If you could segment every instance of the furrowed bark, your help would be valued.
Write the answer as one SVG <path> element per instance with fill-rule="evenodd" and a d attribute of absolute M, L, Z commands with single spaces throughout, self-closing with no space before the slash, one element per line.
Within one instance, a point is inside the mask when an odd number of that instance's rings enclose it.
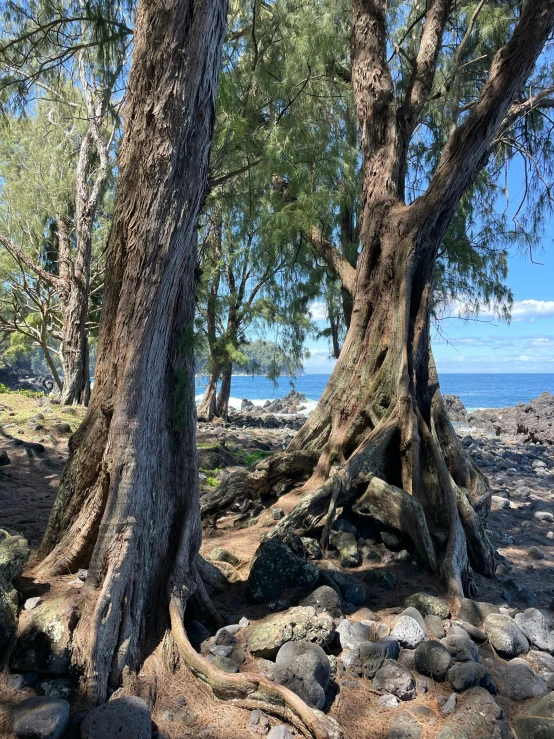
<path fill-rule="evenodd" d="M 195 432 L 193 333 L 197 219 L 206 185 L 220 56 L 227 6 L 223 0 L 206 0 L 193 6 L 188 0 L 171 0 L 165 4 L 140 2 L 137 10 L 133 57 L 125 115 L 125 129 L 119 155 L 119 182 L 109 243 L 105 293 L 94 394 L 83 424 L 71 440 L 70 455 L 41 549 L 42 560 L 36 574 L 49 577 L 81 567 L 89 567 L 81 618 L 75 630 L 73 660 L 82 675 L 82 691 L 91 702 L 105 701 L 109 688 L 117 686 L 125 669 L 136 670 L 147 651 L 159 640 L 168 624 L 169 597 L 191 595 L 198 589 L 196 559 L 201 537 Z"/>

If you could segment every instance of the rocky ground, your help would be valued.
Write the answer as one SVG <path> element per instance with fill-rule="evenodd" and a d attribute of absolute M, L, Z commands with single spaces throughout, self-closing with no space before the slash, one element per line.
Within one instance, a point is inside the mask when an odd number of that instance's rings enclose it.
<path fill-rule="evenodd" d="M 494 494 L 487 530 L 498 551 L 496 578 L 492 581 L 477 576 L 478 601 L 466 600 L 456 615 L 398 533 L 342 514 L 337 518 L 325 558 L 320 550 L 317 535 L 259 546 L 261 538 L 298 500 L 297 490 L 274 490 L 259 501 L 237 500 L 215 522 L 206 520 L 202 552 L 215 571 L 213 599 L 228 626 L 214 634 L 202 624 L 202 614 L 191 614 L 186 628 L 192 644 L 222 670 L 260 672 L 294 691 L 314 707 L 325 711 L 342 725 L 346 739 L 479 739 L 550 739 L 554 732 L 554 445 L 535 443 L 535 430 L 517 424 L 498 436 L 495 425 L 478 428 L 465 415 L 456 422 L 462 441 L 489 479 Z M 203 737 L 221 739 L 267 735 L 272 739 L 290 739 L 301 735 L 258 711 L 247 711 L 211 702 L 185 672 L 168 678 L 154 654 L 131 691 L 145 699 L 131 699 L 124 689 L 103 707 L 86 714 L 73 697 L 75 688 L 67 673 L 71 649 L 71 633 L 86 572 L 61 578 L 55 587 L 29 579 L 26 558 L 40 540 L 66 451 L 66 437 L 54 431 L 59 411 L 46 405 L 31 408 L 43 414 L 43 429 L 32 428 L 23 418 L 5 432 L 2 447 L 10 460 L 0 470 L 0 590 L 5 621 L 0 620 L 0 636 L 10 630 L 10 618 L 21 608 L 17 639 L 0 686 L 0 736 L 13 737 L 12 718 L 18 736 L 29 736 L 27 725 L 40 737 Z M 230 424 L 199 424 L 198 441 L 202 491 L 208 495 L 226 473 L 238 466 L 263 467 L 268 456 L 283 449 L 295 432 L 290 414 L 279 416 L 278 427 L 266 427 L 258 410 L 259 424 L 233 416 Z M 5 410 L 0 420 L 8 425 L 10 418 Z"/>

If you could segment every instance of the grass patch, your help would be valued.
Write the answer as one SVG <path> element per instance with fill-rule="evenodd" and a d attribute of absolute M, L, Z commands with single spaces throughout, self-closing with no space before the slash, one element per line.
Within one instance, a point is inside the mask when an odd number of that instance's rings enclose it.
<path fill-rule="evenodd" d="M 249 466 L 272 455 L 274 452 L 260 450 L 255 452 L 250 453 L 244 456 L 244 462 L 246 466 Z"/>
<path fill-rule="evenodd" d="M 63 412 L 65 407 L 49 404 L 48 399 L 39 393 L 38 397 L 43 398 L 43 405 L 39 405 L 37 401 L 37 395 L 30 391 L 0 393 L 0 405 L 4 408 L 0 413 L 0 425 L 6 429 L 6 433 L 27 440 L 34 439 L 50 435 L 63 438 L 67 438 L 71 432 L 61 432 L 56 428 L 59 423 L 68 423 L 73 434 L 80 425 L 86 412 L 85 408 L 81 406 L 72 406 L 70 412 Z M 44 428 L 40 429 L 33 429 L 28 425 L 32 418 Z M 44 418 L 36 418 L 39 413 Z"/>

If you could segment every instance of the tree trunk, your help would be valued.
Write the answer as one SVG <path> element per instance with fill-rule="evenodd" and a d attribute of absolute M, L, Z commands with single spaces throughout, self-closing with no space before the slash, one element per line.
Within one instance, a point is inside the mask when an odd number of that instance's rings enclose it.
<path fill-rule="evenodd" d="M 229 358 L 223 366 L 221 384 L 217 399 L 215 415 L 227 421 L 228 420 L 229 402 L 231 393 L 232 371 L 233 366 L 232 362 Z"/>
<path fill-rule="evenodd" d="M 108 248 L 105 295 L 94 391 L 86 418 L 71 442 L 70 455 L 42 545 L 37 575 L 50 576 L 89 566 L 81 619 L 75 631 L 73 660 L 83 677 L 83 690 L 91 701 L 105 701 L 109 688 L 118 685 L 124 668 L 134 670 L 168 625 L 169 598 L 181 613 L 188 598 L 200 585 L 195 563 L 201 537 L 195 432 L 193 333 L 197 219 L 205 187 L 226 8 L 225 0 L 208 0 L 192 5 L 189 0 L 170 0 L 164 4 L 139 2 L 136 19 L 133 59 L 125 117 L 125 132 L 119 155 L 119 182 Z"/>
<path fill-rule="evenodd" d="M 282 537 L 320 524 L 335 505 L 346 506 L 412 536 L 414 547 L 427 567 L 440 574 L 453 602 L 474 591 L 471 568 L 492 577 L 495 557 L 482 525 L 490 504 L 487 483 L 461 445 L 446 414 L 430 349 L 429 326 L 433 273 L 439 247 L 457 205 L 491 154 L 496 134 L 525 83 L 554 25 L 554 5 L 548 0 L 525 4 L 511 40 L 496 54 L 480 97 L 461 125 L 452 132 L 426 192 L 409 206 L 404 203 L 404 182 L 409 143 L 433 84 L 435 68 L 451 5 L 448 0 L 431 0 L 404 100 L 400 106 L 388 62 L 385 0 L 368 3 L 352 0 L 352 79 L 363 156 L 359 256 L 355 269 L 336 248 L 313 229 L 311 240 L 315 249 L 336 272 L 353 299 L 350 325 L 339 359 L 318 405 L 287 451 L 317 451 L 320 456 L 302 502 L 273 528 L 269 537 Z"/>
<path fill-rule="evenodd" d="M 209 380 L 203 397 L 197 409 L 197 415 L 210 421 L 213 419 L 216 414 L 216 409 L 217 387 L 221 371 L 221 366 L 218 364 L 212 367 Z"/>

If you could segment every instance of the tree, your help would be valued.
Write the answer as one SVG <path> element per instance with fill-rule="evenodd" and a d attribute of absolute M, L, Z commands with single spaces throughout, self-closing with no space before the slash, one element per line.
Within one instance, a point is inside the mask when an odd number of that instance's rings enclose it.
<path fill-rule="evenodd" d="M 554 105 L 548 62 L 538 57 L 554 26 L 554 3 L 541 0 L 520 7 L 511 3 L 455 6 L 447 0 L 434 0 L 424 7 L 414 3 L 405 15 L 397 14 L 383 1 L 368 3 L 352 0 L 351 74 L 362 149 L 362 178 L 359 252 L 355 268 L 326 238 L 312 240 L 321 257 L 335 270 L 353 303 L 349 330 L 333 373 L 320 402 L 287 451 L 317 452 L 318 461 L 301 503 L 271 530 L 272 538 L 313 527 L 338 506 L 348 506 L 410 535 L 423 564 L 440 575 L 454 602 L 474 591 L 473 570 L 492 577 L 495 559 L 482 524 L 491 503 L 487 482 L 461 446 L 447 417 L 430 348 L 429 325 L 433 302 L 433 282 L 438 258 L 450 224 L 484 172 L 492 183 L 521 144 L 526 119 L 534 118 L 534 137 L 548 136 L 549 126 L 536 120 L 541 110 Z M 431 535 L 440 530 L 446 534 L 446 546 L 436 545 Z M 394 39 L 392 59 L 388 59 L 390 36 Z M 542 191 L 543 202 L 548 202 L 547 185 Z M 438 124 L 449 116 L 448 128 Z"/>
<path fill-rule="evenodd" d="M 4 248 L 39 279 L 49 284 L 57 293 L 62 320 L 60 329 L 61 357 L 64 379 L 61 397 L 62 404 L 87 403 L 90 395 L 89 359 L 87 321 L 91 284 L 91 263 L 96 217 L 112 167 L 110 155 L 114 140 L 120 96 L 117 87 L 125 61 L 129 31 L 118 34 L 109 42 L 98 39 L 98 20 L 92 9 L 79 6 L 76 18 L 67 17 L 66 10 L 39 3 L 31 8 L 13 6 L 6 14 L 5 42 L 0 47 L 0 57 L 3 62 L 3 74 L 0 78 L 0 89 L 9 102 L 18 106 L 32 93 L 45 98 L 49 104 L 39 104 L 34 112 L 35 128 L 58 127 L 66 140 L 55 149 L 62 150 L 65 143 L 64 163 L 74 140 L 78 136 L 78 156 L 70 165 L 73 179 L 70 198 L 60 199 L 59 187 L 41 194 L 52 209 L 48 216 L 56 221 L 59 241 L 59 261 L 56 265 L 56 273 L 49 272 L 31 258 L 21 239 L 10 239 L 9 231 L 1 235 Z M 30 151 L 22 152 L 17 144 L 9 157 L 11 166 L 31 166 L 36 190 L 41 190 L 43 169 L 34 169 L 37 156 L 44 160 L 52 151 L 44 150 L 44 142 L 39 139 L 30 143 Z M 58 175 L 53 160 L 46 169 L 50 177 Z M 74 47 L 71 40 L 76 33 L 80 42 Z M 24 163 L 25 152 L 33 161 Z M 109 29 L 114 20 L 102 25 Z M 62 26 L 65 32 L 61 35 L 57 32 Z M 46 115 L 46 121 L 35 120 Z M 22 232 L 29 237 L 28 229 Z"/>
<path fill-rule="evenodd" d="M 118 686 L 126 669 L 134 670 L 167 628 L 169 611 L 173 633 L 185 662 L 209 684 L 218 696 L 242 700 L 247 705 L 268 695 L 275 705 L 269 709 L 283 714 L 291 709 L 321 737 L 328 737 L 330 721 L 315 715 L 297 696 L 265 679 L 246 675 L 229 676 L 215 669 L 189 646 L 182 622 L 185 605 L 193 595 L 214 616 L 201 576 L 201 560 L 197 557 L 201 536 L 195 430 L 193 331 L 194 319 L 197 223 L 206 183 L 226 6 L 222 0 L 195 2 L 176 0 L 164 3 L 138 2 L 133 55 L 126 105 L 124 134 L 119 153 L 119 181 L 107 251 L 106 281 L 95 384 L 87 414 L 78 432 L 72 437 L 70 455 L 40 551 L 43 558 L 35 574 L 52 577 L 82 566 L 90 567 L 81 618 L 74 632 L 73 660 L 82 677 L 82 687 L 90 701 L 105 701 L 109 688 Z"/>

